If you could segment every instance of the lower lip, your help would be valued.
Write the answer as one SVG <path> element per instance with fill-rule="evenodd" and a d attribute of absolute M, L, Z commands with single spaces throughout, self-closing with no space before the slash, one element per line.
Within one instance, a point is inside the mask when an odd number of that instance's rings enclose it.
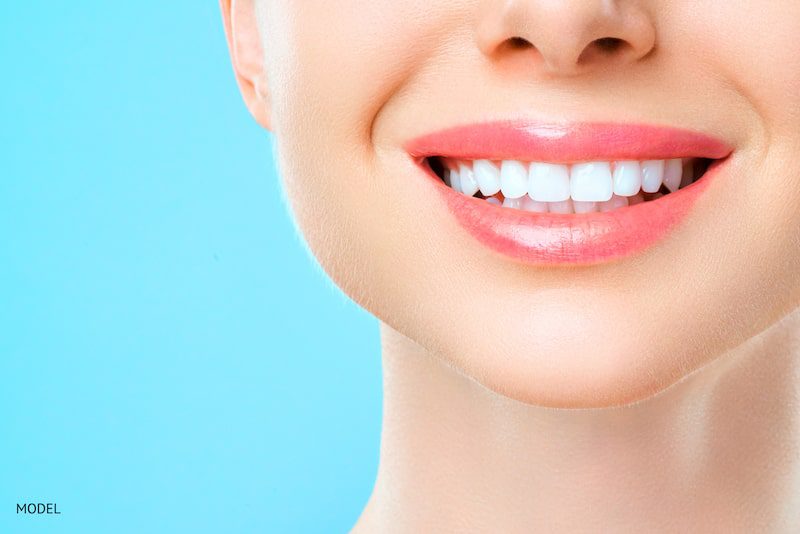
<path fill-rule="evenodd" d="M 539 213 L 495 206 L 484 200 L 460 194 L 443 184 L 439 178 L 429 172 L 438 183 L 437 188 L 459 224 L 476 239 L 491 249 L 513 259 L 532 264 L 553 265 L 587 265 L 608 262 L 635 254 L 653 245 L 664 237 L 686 218 L 695 202 L 707 188 L 712 179 L 718 174 L 724 160 L 715 161 L 699 180 L 661 198 L 606 212 L 574 214 Z"/>

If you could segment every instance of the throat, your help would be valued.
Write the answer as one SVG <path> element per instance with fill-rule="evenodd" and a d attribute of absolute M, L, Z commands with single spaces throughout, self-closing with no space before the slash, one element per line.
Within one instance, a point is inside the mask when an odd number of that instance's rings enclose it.
<path fill-rule="evenodd" d="M 553 409 L 524 404 L 488 390 L 385 324 L 382 328 L 384 375 L 384 417 L 379 471 L 373 494 L 354 532 L 384 531 L 390 525 L 397 531 L 444 531 L 464 529 L 510 532 L 544 530 L 583 531 L 589 524 L 642 531 L 670 528 L 681 530 L 765 531 L 774 527 L 784 514 L 800 505 L 800 472 L 797 455 L 786 455 L 785 446 L 798 443 L 798 361 L 800 357 L 800 312 L 658 394 L 634 405 L 592 409 Z"/>

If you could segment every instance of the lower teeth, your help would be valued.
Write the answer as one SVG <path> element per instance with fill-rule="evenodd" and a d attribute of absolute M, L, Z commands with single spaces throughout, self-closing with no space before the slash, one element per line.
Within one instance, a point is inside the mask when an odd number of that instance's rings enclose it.
<path fill-rule="evenodd" d="M 541 202 L 533 200 L 528 196 L 512 199 L 503 197 L 501 193 L 487 197 L 478 194 L 474 197 L 484 199 L 492 205 L 532 212 L 545 213 L 576 213 L 605 212 L 620 208 L 654 200 L 666 194 L 661 192 L 653 193 L 640 193 L 630 197 L 614 195 L 610 200 L 602 202 L 575 201 L 571 199 L 558 202 Z"/>

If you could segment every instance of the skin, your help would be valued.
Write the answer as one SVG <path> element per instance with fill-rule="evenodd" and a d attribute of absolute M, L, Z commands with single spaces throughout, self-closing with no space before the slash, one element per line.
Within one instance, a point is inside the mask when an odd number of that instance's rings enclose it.
<path fill-rule="evenodd" d="M 793 531 L 789 511 L 800 506 L 785 490 L 797 487 L 797 376 L 800 273 L 800 54 L 795 53 L 800 26 L 800 4 L 793 0 L 735 3 L 717 1 L 415 0 L 221 0 L 237 80 L 253 117 L 275 134 L 283 182 L 297 224 L 319 263 L 342 290 L 382 321 L 385 403 L 381 463 L 374 493 L 356 531 L 487 530 L 511 532 L 558 528 L 581 531 L 591 525 L 633 528 L 749 530 Z M 560 121 L 610 121 L 663 124 L 709 132 L 735 147 L 726 171 L 713 181 L 684 222 L 664 240 L 635 256 L 592 267 L 532 267 L 491 252 L 458 227 L 439 196 L 426 194 L 421 173 L 401 147 L 410 138 L 453 125 L 507 117 Z M 611 51 L 596 40 L 611 37 L 623 43 Z M 516 37 L 530 46 L 508 46 Z"/>

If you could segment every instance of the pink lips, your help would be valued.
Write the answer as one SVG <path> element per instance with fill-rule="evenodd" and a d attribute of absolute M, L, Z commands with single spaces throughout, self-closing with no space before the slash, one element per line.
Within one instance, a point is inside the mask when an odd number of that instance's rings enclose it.
<path fill-rule="evenodd" d="M 521 261 L 537 264 L 593 264 L 624 257 L 648 247 L 663 237 L 685 217 L 694 203 L 721 168 L 724 161 L 715 161 L 699 181 L 655 200 L 611 211 L 576 214 L 534 213 L 494 206 L 483 200 L 462 195 L 445 186 L 432 172 L 428 172 L 458 223 L 479 241 L 496 251 Z M 421 165 L 425 157 L 440 156 L 456 159 L 513 159 L 527 161 L 562 162 L 662 159 L 694 157 L 723 160 L 733 149 L 722 141 L 700 133 L 668 127 L 606 123 L 560 124 L 540 124 L 509 122 L 498 122 L 455 127 L 411 140 L 405 148 Z"/>

